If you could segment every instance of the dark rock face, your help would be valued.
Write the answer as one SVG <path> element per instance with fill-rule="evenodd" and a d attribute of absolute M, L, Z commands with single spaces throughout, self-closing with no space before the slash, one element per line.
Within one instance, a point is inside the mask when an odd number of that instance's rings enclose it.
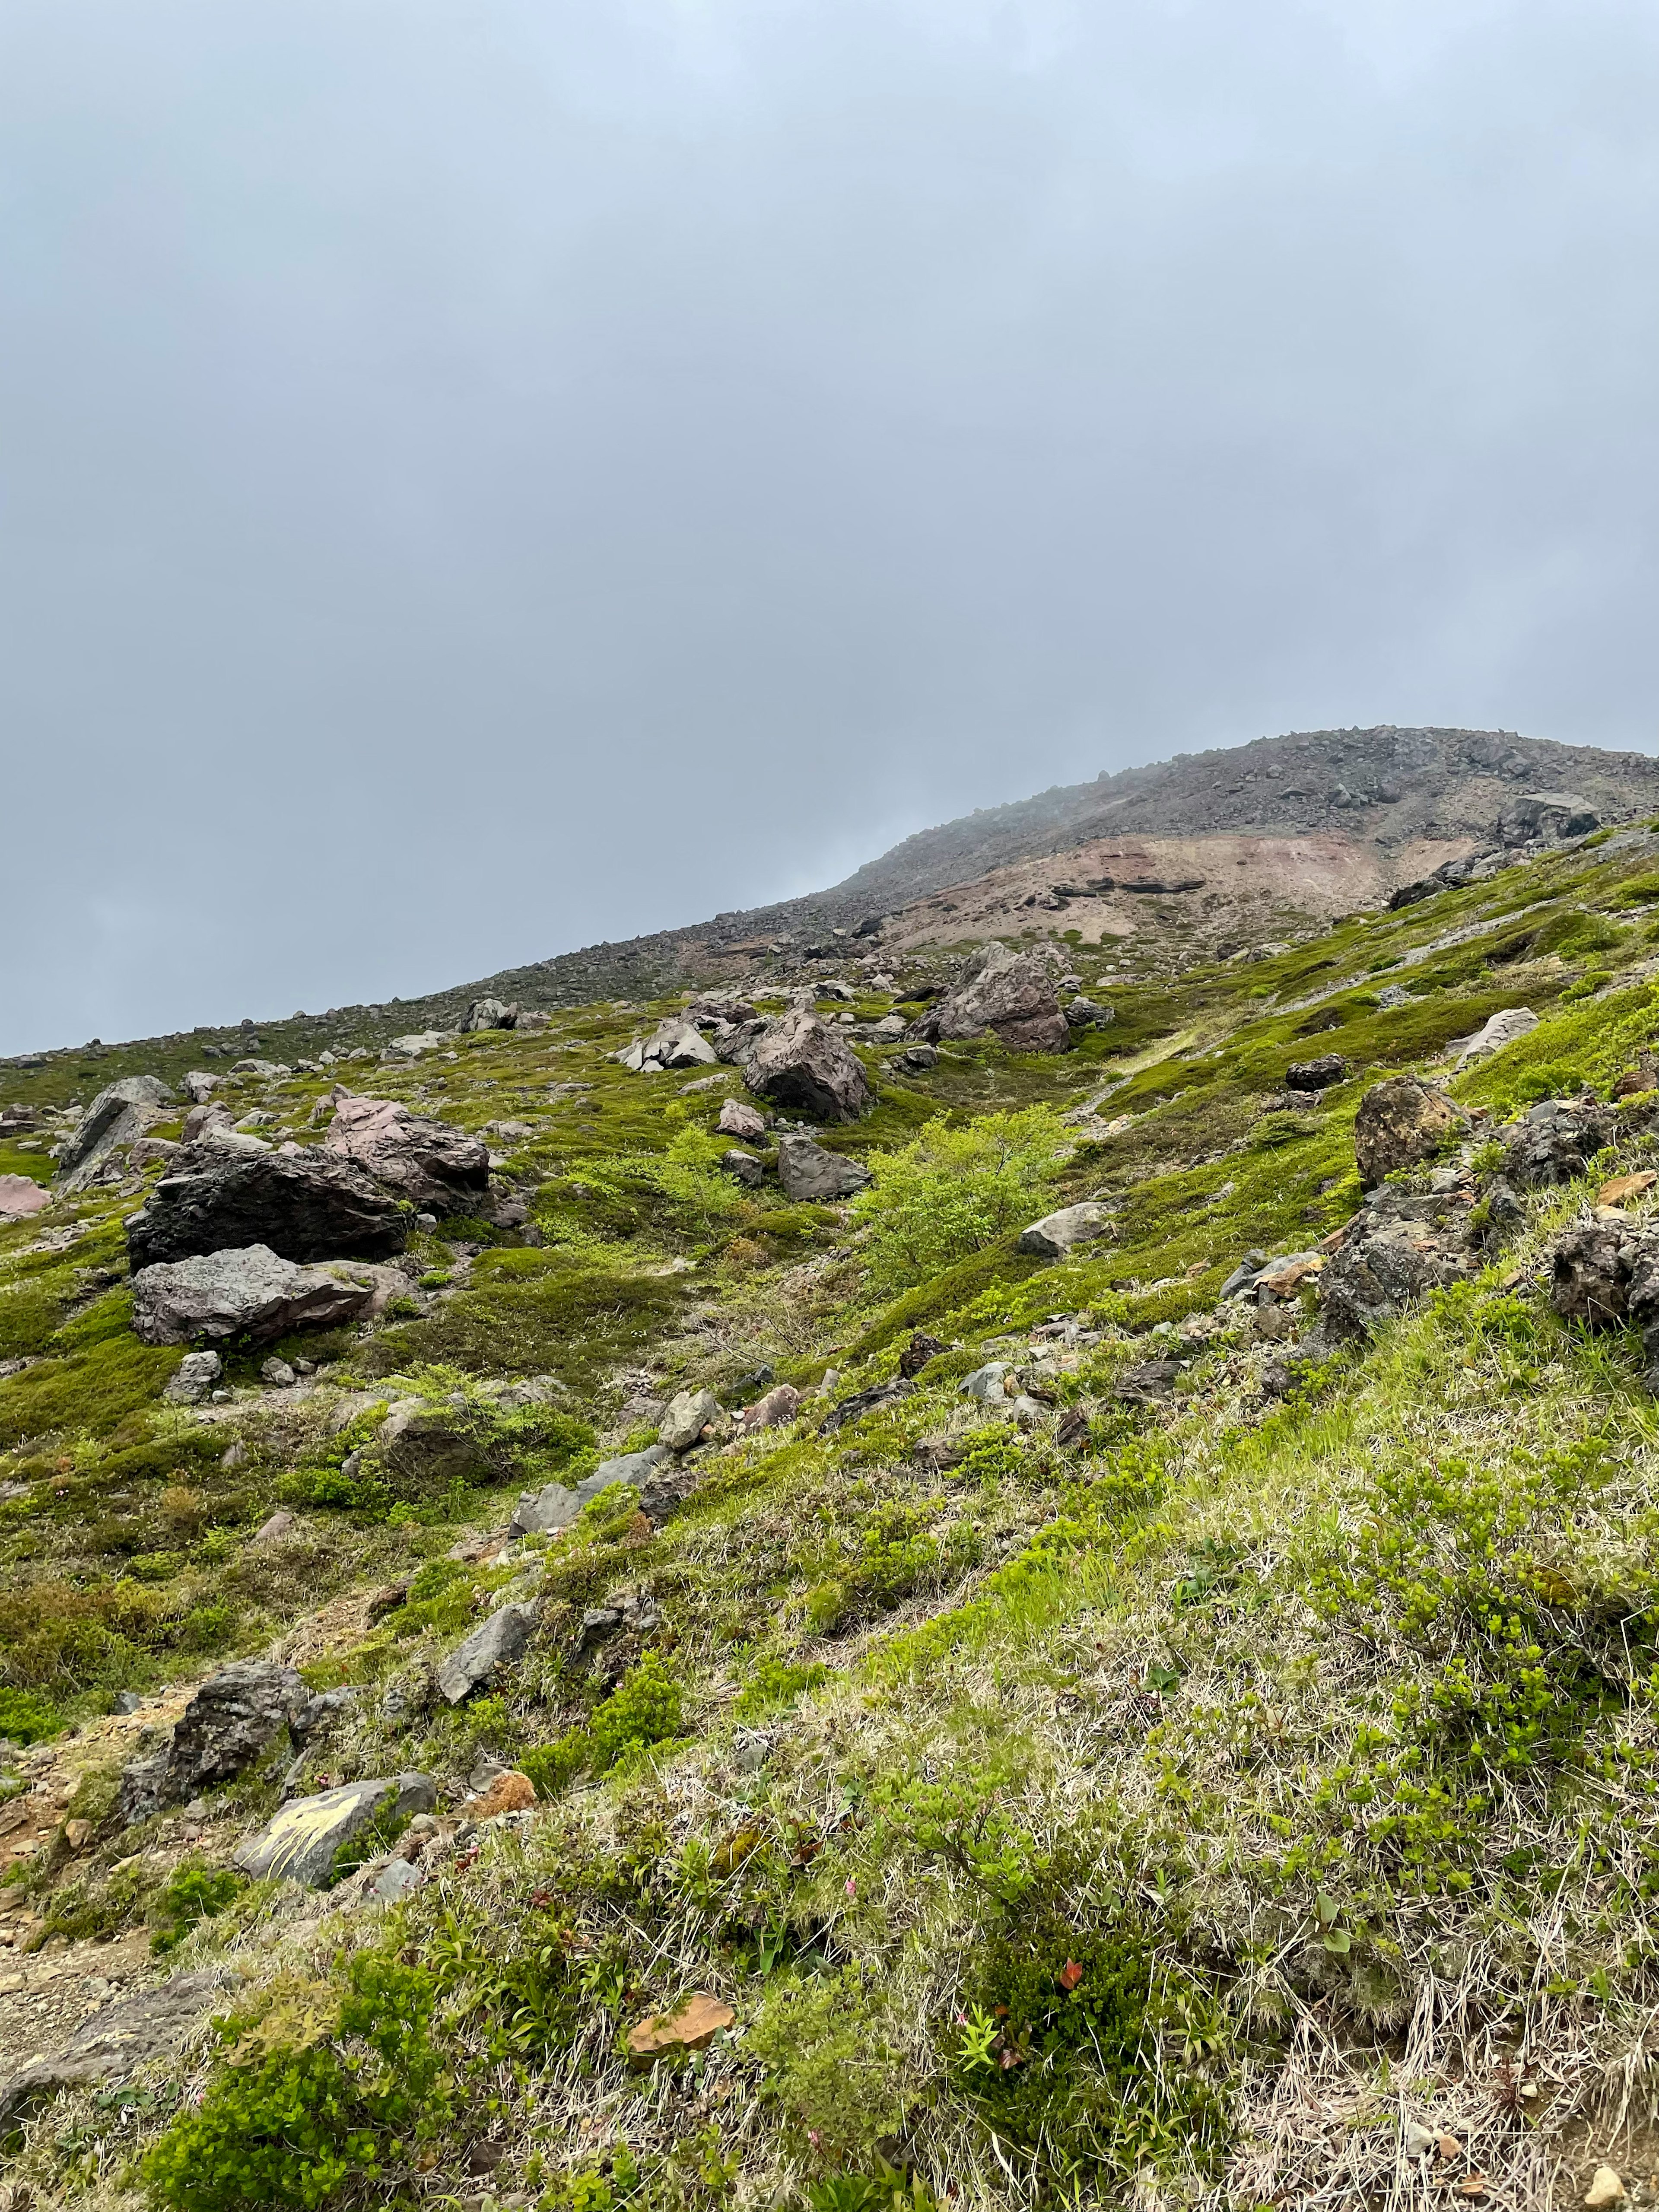
<path fill-rule="evenodd" d="M 1534 1106 L 1521 1123 L 1502 1133 L 1506 1152 L 1505 1171 L 1510 1180 L 1523 1189 L 1564 1183 L 1580 1176 L 1595 1153 L 1613 1141 L 1619 1124 L 1613 1110 L 1592 1099 L 1552 1099 Z"/>
<path fill-rule="evenodd" d="M 124 1823 L 143 1819 L 166 1804 L 180 1802 L 239 1775 L 261 1754 L 279 1730 L 290 1725 L 310 1703 L 310 1692 L 296 1670 L 268 1662 L 246 1661 L 223 1668 L 202 1686 L 177 1723 L 170 1745 L 155 1758 L 129 1765 L 123 1773 L 117 1809 Z"/>
<path fill-rule="evenodd" d="M 175 1094 L 156 1077 L 143 1075 L 120 1079 L 96 1094 L 76 1128 L 58 1152 L 58 1176 L 66 1188 L 77 1188 L 90 1182 L 112 1152 L 140 1137 L 165 1112 Z"/>
<path fill-rule="evenodd" d="M 870 1170 L 857 1162 L 831 1152 L 803 1136 L 781 1137 L 777 1149 L 779 1182 L 784 1195 L 793 1203 L 832 1203 L 866 1187 L 872 1179 Z"/>
<path fill-rule="evenodd" d="M 157 1262 L 137 1270 L 132 1279 L 134 1332 L 143 1343 L 166 1345 L 243 1338 L 254 1344 L 273 1340 L 297 1328 L 335 1326 L 364 1314 L 374 1297 L 373 1284 L 354 1282 L 322 1269 L 303 1267 L 281 1258 L 261 1244 L 204 1254 L 176 1262 Z"/>
<path fill-rule="evenodd" d="M 1370 1188 L 1390 1173 L 1431 1158 L 1446 1140 L 1464 1126 L 1464 1116 L 1447 1098 L 1416 1077 L 1402 1076 L 1384 1080 L 1364 1095 L 1355 1118 L 1353 1136 L 1356 1160 L 1363 1184 Z"/>
<path fill-rule="evenodd" d="M 353 1163 L 378 1182 L 410 1200 L 421 1210 L 442 1215 L 478 1212 L 487 1197 L 489 1171 L 488 1146 L 478 1139 L 441 1120 L 417 1115 L 397 1102 L 349 1096 L 339 1101 L 325 1142 L 326 1152 Z"/>
<path fill-rule="evenodd" d="M 291 1153 L 250 1151 L 209 1142 L 184 1149 L 141 1209 L 125 1223 L 133 1268 L 258 1244 L 297 1263 L 340 1256 L 386 1258 L 404 1249 L 407 1231 L 404 1207 L 351 1162 L 314 1148 Z"/>
<path fill-rule="evenodd" d="M 1075 1030 L 1105 1027 L 1113 1024 L 1116 1018 L 1114 1007 L 1093 1000 L 1079 992 L 1068 1000 L 1064 1009 L 1064 1014 L 1068 1028 Z"/>
<path fill-rule="evenodd" d="M 833 1407 L 820 1425 L 820 1434 L 833 1434 L 878 1407 L 910 1395 L 915 1386 L 910 1380 L 900 1377 L 885 1383 L 876 1385 L 841 1401 Z"/>
<path fill-rule="evenodd" d="M 1597 1329 L 1622 1325 L 1628 1320 L 1632 1280 L 1646 1248 L 1644 1238 L 1627 1226 L 1600 1221 L 1571 1227 L 1556 1239 L 1550 1250 L 1551 1274 L 1550 1299 L 1554 1310 L 1563 1317 Z"/>
<path fill-rule="evenodd" d="M 1182 1372 L 1182 1362 L 1172 1358 L 1138 1363 L 1120 1375 L 1110 1395 L 1120 1402 L 1133 1405 L 1152 1404 L 1169 1398 Z"/>
<path fill-rule="evenodd" d="M 438 1666 L 436 1677 L 440 1690 L 450 1704 L 459 1704 L 500 1666 L 514 1660 L 530 1641 L 538 1618 L 533 1604 L 509 1603 L 493 1613 Z"/>
<path fill-rule="evenodd" d="M 1288 1089 L 1309 1092 L 1318 1091 L 1343 1081 L 1347 1071 L 1347 1063 L 1341 1054 L 1331 1052 L 1305 1062 L 1292 1064 L 1287 1068 L 1285 1080 Z"/>
<path fill-rule="evenodd" d="M 900 1358 L 899 1370 L 902 1376 L 907 1379 L 914 1378 L 933 1359 L 941 1354 L 948 1348 L 943 1340 L 921 1332 L 913 1334 Z"/>
<path fill-rule="evenodd" d="M 1468 1189 L 1443 1198 L 1400 1199 L 1391 1192 L 1379 1192 L 1348 1226 L 1343 1244 L 1328 1259 L 1318 1279 L 1320 1331 L 1334 1342 L 1366 1336 L 1432 1290 L 1446 1287 L 1474 1273 L 1477 1262 L 1468 1244 L 1472 1192 Z"/>
<path fill-rule="evenodd" d="M 848 1122 L 859 1119 L 874 1106 L 874 1095 L 861 1064 L 848 1046 L 814 1015 L 797 1010 L 768 1024 L 755 1042 L 744 1068 L 744 1083 L 757 1096 L 820 1122 Z"/>
<path fill-rule="evenodd" d="M 991 940 L 968 958 L 951 991 L 919 1020 L 916 1033 L 927 1041 L 977 1038 L 991 1032 L 1012 1050 L 1057 1053 L 1069 1049 L 1072 1036 L 1048 963 L 1033 954 L 1014 952 L 999 941 Z"/>

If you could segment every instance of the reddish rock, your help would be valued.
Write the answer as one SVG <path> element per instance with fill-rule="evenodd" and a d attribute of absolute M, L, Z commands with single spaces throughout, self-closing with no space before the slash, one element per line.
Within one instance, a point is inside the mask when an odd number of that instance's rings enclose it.
<path fill-rule="evenodd" d="M 440 1215 L 477 1212 L 488 1194 L 489 1161 L 488 1148 L 479 1139 L 440 1120 L 417 1115 L 400 1103 L 355 1096 L 341 1097 L 324 1144 L 325 1150 L 351 1160 L 384 1186 L 400 1192 L 422 1209 Z"/>
<path fill-rule="evenodd" d="M 1033 953 L 1017 953 L 994 939 L 969 957 L 950 994 L 927 1013 L 917 1025 L 917 1033 L 927 1039 L 971 1039 L 992 1033 L 1012 1049 L 1057 1054 L 1070 1049 L 1072 1034 L 1060 1006 L 1052 971 L 1046 962 Z"/>
<path fill-rule="evenodd" d="M 45 1208 L 50 1202 L 50 1193 L 27 1176 L 14 1174 L 0 1175 L 0 1216 L 15 1219 L 31 1217 Z"/>

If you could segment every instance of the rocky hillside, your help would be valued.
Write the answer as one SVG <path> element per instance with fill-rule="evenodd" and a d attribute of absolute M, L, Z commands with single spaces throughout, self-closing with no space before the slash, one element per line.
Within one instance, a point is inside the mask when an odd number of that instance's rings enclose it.
<path fill-rule="evenodd" d="M 720 986 L 514 1015 L 498 1004 L 392 1047 L 364 1021 L 307 1030 L 306 1053 L 126 1050 L 0 1073 L 0 2103 L 10 2203 L 225 2212 L 270 2205 L 926 2212 L 952 2206 L 1653 2203 L 1654 1823 L 1659 1779 L 1659 829 L 1573 830 L 1574 813 L 1466 830 L 1417 793 L 1401 853 L 1453 850 L 1401 901 L 1218 948 L 1164 891 L 1103 866 L 993 942 L 897 933 L 830 960 L 728 951 Z M 1119 897 L 1164 919 L 1093 940 L 1073 908 Z M 1165 839 L 1291 837 L 1283 822 L 1194 824 L 1170 809 Z M 981 848 L 980 884 L 1043 860 Z M 1098 828 L 1067 854 L 1150 839 Z"/>

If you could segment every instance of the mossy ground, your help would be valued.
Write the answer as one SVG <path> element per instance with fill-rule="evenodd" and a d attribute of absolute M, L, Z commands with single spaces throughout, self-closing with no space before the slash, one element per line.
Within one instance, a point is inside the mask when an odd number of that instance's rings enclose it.
<path fill-rule="evenodd" d="M 42 1250 L 42 1223 L 0 1231 L 0 1327 L 32 1364 L 0 1382 L 0 1647 L 7 1686 L 45 1700 L 94 1776 L 110 1692 L 196 1677 L 212 1659 L 289 1638 L 314 1681 L 364 1693 L 328 1773 L 428 1770 L 455 1800 L 478 1753 L 527 1763 L 545 1802 L 384 1917 L 298 1915 L 292 1893 L 256 1887 L 193 1917 L 226 1845 L 275 1800 L 274 1767 L 245 1777 L 188 1850 L 170 1822 L 46 1854 L 27 1877 L 66 1937 L 154 1925 L 179 1966 L 224 1956 L 249 1975 L 239 2010 L 260 2081 L 199 2047 L 156 2074 L 131 2125 L 73 2099 L 31 2124 L 21 2171 L 52 2202 L 276 2203 L 299 2171 L 192 2197 L 195 2097 L 229 2175 L 281 2081 L 315 2073 L 373 2149 L 314 2148 L 327 2205 L 459 2194 L 478 2138 L 501 2147 L 490 2186 L 554 2206 L 928 2203 L 1403 2202 L 1402 2113 L 1456 2138 L 1432 2186 L 1531 2207 L 1580 2198 L 1590 2154 L 1630 2163 L 1651 2140 L 1647 2043 L 1655 1988 L 1656 1419 L 1633 1341 L 1583 1336 L 1549 1313 L 1534 1263 L 1587 1185 L 1534 1197 L 1525 1233 L 1481 1275 L 1271 1397 L 1246 1312 L 1215 1300 L 1242 1252 L 1306 1249 L 1353 1210 L 1352 1113 L 1378 1074 L 1425 1065 L 1502 1006 L 1530 1005 L 1539 1029 L 1450 1085 L 1499 1118 L 1550 1088 L 1607 1084 L 1659 1030 L 1640 908 L 1656 894 L 1653 841 L 1612 841 L 1324 933 L 1273 957 L 1118 985 L 1074 957 L 1118 1019 L 1058 1060 L 953 1045 L 834 1142 L 856 1156 L 904 1145 L 925 1120 L 1048 1104 L 1074 1118 L 1051 1194 L 1113 1203 L 1113 1235 L 1050 1267 L 1000 1241 L 889 1297 L 870 1285 L 853 1216 L 736 1190 L 714 1168 L 713 1122 L 736 1074 L 633 1077 L 608 1056 L 665 1009 L 586 1008 L 406 1067 L 349 1062 L 345 1079 L 495 1135 L 538 1237 L 457 1224 L 421 1243 L 424 1310 L 329 1347 L 321 1386 L 292 1395 L 261 1389 L 247 1363 L 212 1418 L 159 1407 L 176 1354 L 143 1352 L 125 1328 L 118 1193 L 53 1208 L 75 1240 Z M 653 1529 L 625 1490 L 495 1567 L 446 1556 L 532 1482 L 650 1437 L 639 1402 L 696 1383 L 740 1404 L 765 1368 L 811 1391 L 799 1422 L 704 1457 L 690 1501 Z M 475 1472 L 433 1492 L 342 1466 L 390 1397 L 414 1392 L 471 1409 Z M 453 1711 L 409 1692 L 426 1666 L 505 1596 L 538 1593 L 538 1635 L 514 1670 Z M 366 1955 L 421 1977 L 400 2000 L 439 2056 L 419 2112 L 386 2121 L 368 1970 Z M 619 2052 L 629 2024 L 699 1989 L 732 2003 L 740 2031 L 693 2062 L 632 2075 Z M 996 1356 L 1042 1376 L 1053 1411 L 1024 1431 L 962 1396 L 960 1376 Z M 916 1326 L 948 1342 L 909 1394 L 825 1435 L 829 1404 L 889 1378 Z M 305 1140 L 327 1076 L 226 1086 Z M 1115 1401 L 1121 1370 L 1177 1341 L 1194 1355 L 1167 1405 Z M 1349 1072 L 1311 1110 L 1285 1103 L 1285 1067 L 1334 1048 Z M 628 1592 L 649 1594 L 655 1625 L 586 1641 L 583 1614 Z M 534 1419 L 491 1412 L 485 1383 L 551 1378 Z M 1063 1314 L 1090 1340 L 1046 1362 L 1032 1330 Z M 248 1541 L 283 1501 L 301 1516 L 288 1547 Z M 365 1393 L 355 1426 L 334 1429 L 341 1389 Z M 131 2154 L 172 2124 L 146 2182 Z"/>

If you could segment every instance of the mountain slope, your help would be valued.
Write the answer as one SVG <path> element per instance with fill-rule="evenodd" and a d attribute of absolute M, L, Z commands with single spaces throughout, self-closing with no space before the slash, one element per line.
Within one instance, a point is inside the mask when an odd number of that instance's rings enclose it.
<path fill-rule="evenodd" d="M 878 1178 L 855 1204 L 788 1201 L 770 1170 L 750 1188 L 721 1167 L 732 1066 L 634 1075 L 614 1055 L 678 1001 L 561 1009 L 543 1031 L 483 1033 L 418 1062 L 227 1074 L 217 1096 L 270 1142 L 316 1143 L 337 1077 L 489 1138 L 522 1214 L 418 1226 L 395 1297 L 372 1322 L 276 1345 L 311 1372 L 268 1378 L 269 1347 L 227 1346 L 222 1399 L 168 1403 L 183 1350 L 136 1345 L 121 1224 L 164 1169 L 154 1160 L 0 1234 L 0 1717 L 28 1746 L 5 1760 L 0 2098 L 33 2202 L 206 2212 L 447 2200 L 594 2212 L 780 2203 L 833 2212 L 975 2206 L 1583 2202 L 1603 2162 L 1637 2199 L 1655 2162 L 1653 1844 L 1659 1671 L 1659 1426 L 1632 1316 L 1559 1293 L 1659 1261 L 1659 835 L 1624 830 L 1254 957 L 1124 978 L 1115 946 L 1067 948 L 1111 1021 L 1049 1058 L 947 1039 L 931 1068 L 860 1042 L 878 1107 L 825 1141 Z M 123 1814 L 120 1770 L 163 1747 L 192 1689 L 230 1658 L 293 1664 L 323 1710 L 185 1801 Z M 290 1795 L 414 1772 L 431 1778 L 435 1810 L 366 1832 L 321 1892 L 237 1875 L 234 1854 Z M 1355 1119 L 1376 1085 L 1419 1071 L 1470 1120 L 1362 1199 Z M 563 1528 L 510 1537 L 515 1500 L 648 1445 L 676 1393 L 710 1392 L 708 1439 L 623 1475 Z M 530 1607 L 528 1638 L 473 1694 L 449 1701 L 436 1672 L 488 1618 Z M 43 1125 L 0 1146 L 0 1173 L 40 1173 L 62 1083 L 51 1064 L 0 1079 Z M 1020 1248 L 1019 1228 L 1062 1202 L 1097 1206 L 1103 1233 L 1055 1261 Z M 1459 1068 L 1455 1042 L 1521 1006 L 1538 1025 Z M 782 1420 L 728 1437 L 726 1422 L 787 1382 Z M 848 1009 L 870 1024 L 896 1003 L 875 983 Z"/>

